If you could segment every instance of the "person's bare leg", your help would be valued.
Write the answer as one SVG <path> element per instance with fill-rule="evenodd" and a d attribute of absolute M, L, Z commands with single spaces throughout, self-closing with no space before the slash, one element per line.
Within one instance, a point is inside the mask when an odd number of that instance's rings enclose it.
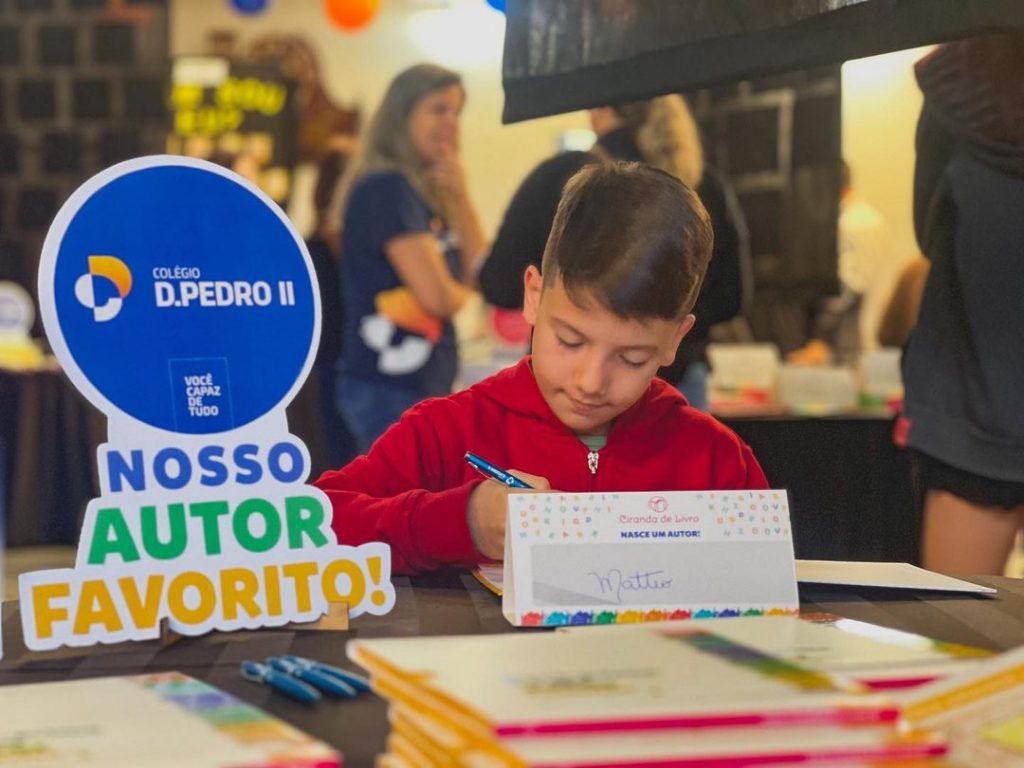
<path fill-rule="evenodd" d="M 923 546 L 923 567 L 956 576 L 983 575 L 1003 575 L 1006 561 L 1022 523 L 1021 509 L 1011 511 L 998 507 L 980 506 L 945 491 L 930 489 L 925 497 Z"/>

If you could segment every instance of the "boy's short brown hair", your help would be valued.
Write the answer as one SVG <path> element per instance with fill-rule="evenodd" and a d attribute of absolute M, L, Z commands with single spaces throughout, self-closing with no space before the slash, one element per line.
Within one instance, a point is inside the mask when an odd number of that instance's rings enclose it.
<path fill-rule="evenodd" d="M 709 216 L 696 194 L 675 177 L 637 162 L 590 165 L 575 174 L 565 185 L 543 256 L 542 273 L 545 288 L 559 276 L 571 299 L 582 289 L 589 292 L 613 313 L 627 319 L 678 319 L 690 312 L 697 298 L 711 255 L 713 236 Z"/>

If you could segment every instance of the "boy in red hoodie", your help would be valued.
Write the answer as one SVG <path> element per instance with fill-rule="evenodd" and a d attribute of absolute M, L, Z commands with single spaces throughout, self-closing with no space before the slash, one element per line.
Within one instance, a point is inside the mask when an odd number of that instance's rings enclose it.
<path fill-rule="evenodd" d="M 766 489 L 766 478 L 748 446 L 712 417 L 689 407 L 677 390 L 654 376 L 660 366 L 671 363 L 679 342 L 695 322 L 691 311 L 711 256 L 712 234 L 708 216 L 696 195 L 673 176 L 636 163 L 587 166 L 566 184 L 539 272 L 532 266 L 524 274 L 524 315 L 534 329 L 532 356 L 460 393 L 416 404 L 363 455 L 339 471 L 326 472 L 316 483 L 333 502 L 333 525 L 340 543 L 387 542 L 391 547 L 394 573 L 413 573 L 455 566 L 469 567 L 503 557 L 507 495 L 515 490 L 481 476 L 463 459 L 467 450 L 511 471 L 535 489 L 572 492 L 739 489 Z"/>

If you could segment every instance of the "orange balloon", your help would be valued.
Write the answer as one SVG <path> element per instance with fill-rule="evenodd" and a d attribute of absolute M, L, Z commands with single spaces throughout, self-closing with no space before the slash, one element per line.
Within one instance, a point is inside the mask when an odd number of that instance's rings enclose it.
<path fill-rule="evenodd" d="M 356 30 L 366 25 L 377 13 L 381 0 L 325 0 L 324 5 L 327 16 L 337 26 L 346 30 Z"/>

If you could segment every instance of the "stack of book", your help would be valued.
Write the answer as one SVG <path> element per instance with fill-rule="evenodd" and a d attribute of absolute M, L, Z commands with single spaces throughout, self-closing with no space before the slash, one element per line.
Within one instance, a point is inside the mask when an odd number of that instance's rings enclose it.
<path fill-rule="evenodd" d="M 211 685 L 176 672 L 7 686 L 0 695 L 0 766 L 15 768 L 140 768 L 176 768 L 341 768 L 343 757 L 332 748 L 259 709 Z"/>
<path fill-rule="evenodd" d="M 390 702 L 391 733 L 382 765 L 399 768 L 440 765 L 497 768 L 504 766 L 729 766 L 797 763 L 825 765 L 882 764 L 932 765 L 948 752 L 945 741 L 934 733 L 898 728 L 899 707 L 888 697 L 841 677 L 794 663 L 777 651 L 785 630 L 771 630 L 773 652 L 764 652 L 735 632 L 721 633 L 699 621 L 556 633 L 352 641 L 348 655 L 370 672 L 376 690 Z M 751 638 L 767 626 L 751 624 Z"/>
<path fill-rule="evenodd" d="M 856 681 L 875 691 L 909 689 L 971 669 L 983 659 L 993 656 L 992 652 L 974 647 L 942 642 L 920 635 L 884 627 L 827 613 L 805 613 L 800 617 L 744 617 L 700 620 L 700 628 L 802 667 Z M 649 624 L 613 625 L 605 627 L 562 627 L 558 632 L 597 631 L 670 632 L 691 630 L 694 625 L 689 622 L 666 622 L 653 626 Z"/>
<path fill-rule="evenodd" d="M 952 675 L 923 686 L 899 693 L 905 722 L 912 727 L 937 729 L 949 740 L 951 763 L 958 766 L 983 766 L 987 768 L 1018 768 L 1024 764 L 1024 645 L 980 662 Z"/>

